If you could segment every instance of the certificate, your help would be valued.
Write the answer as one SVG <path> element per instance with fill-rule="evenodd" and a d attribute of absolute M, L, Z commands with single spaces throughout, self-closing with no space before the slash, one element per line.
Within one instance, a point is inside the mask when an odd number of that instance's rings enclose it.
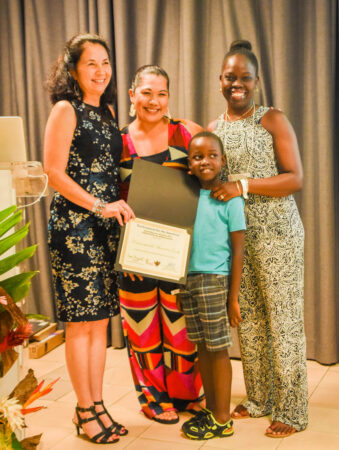
<path fill-rule="evenodd" d="M 140 272 L 151 277 L 160 277 L 169 280 L 177 281 L 183 278 L 185 274 L 188 251 L 190 247 L 190 235 L 186 229 L 167 225 L 147 220 L 137 218 L 130 221 L 126 226 L 122 247 L 119 260 L 119 264 L 126 270 L 133 272 Z"/>
<path fill-rule="evenodd" d="M 131 220 L 122 228 L 115 267 L 119 271 L 133 273 L 144 276 L 182 284 L 186 283 L 187 271 L 190 254 L 193 229 L 199 197 L 200 185 L 196 179 L 184 172 L 139 159 L 135 158 L 128 197 L 128 203 L 134 211 L 136 218 Z"/>

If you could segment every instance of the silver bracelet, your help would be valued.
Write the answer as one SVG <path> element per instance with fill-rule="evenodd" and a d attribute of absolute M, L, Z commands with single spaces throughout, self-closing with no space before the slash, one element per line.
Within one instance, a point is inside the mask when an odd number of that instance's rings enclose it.
<path fill-rule="evenodd" d="M 100 216 L 102 216 L 102 213 L 106 205 L 106 202 L 104 202 L 97 198 L 94 203 L 93 207 L 92 208 L 92 212 L 97 215 Z"/>
<path fill-rule="evenodd" d="M 240 179 L 240 184 L 241 182 L 243 192 L 242 194 L 244 199 L 248 199 L 248 179 L 246 178 L 242 178 L 244 179 Z"/>

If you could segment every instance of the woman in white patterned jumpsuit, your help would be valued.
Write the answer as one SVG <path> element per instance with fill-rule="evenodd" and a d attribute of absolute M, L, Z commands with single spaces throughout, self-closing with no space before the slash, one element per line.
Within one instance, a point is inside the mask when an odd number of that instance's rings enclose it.
<path fill-rule="evenodd" d="M 304 233 L 297 207 L 292 194 L 302 188 L 302 169 L 296 137 L 293 128 L 281 110 L 256 105 L 253 98 L 258 82 L 258 63 L 248 41 L 235 41 L 225 56 L 220 77 L 221 90 L 227 102 L 226 112 L 209 124 L 208 129 L 218 135 L 223 142 L 227 161 L 225 176 L 228 181 L 212 193 L 222 202 L 240 194 L 244 195 L 247 226 L 243 275 L 239 300 L 243 322 L 239 328 L 240 347 L 248 400 L 242 405 L 238 405 L 232 413 L 233 418 L 257 417 L 272 414 L 272 422 L 265 434 L 270 437 L 283 438 L 306 428 L 308 419 L 308 400 L 303 305 L 303 274 L 304 264 L 303 255 Z"/>

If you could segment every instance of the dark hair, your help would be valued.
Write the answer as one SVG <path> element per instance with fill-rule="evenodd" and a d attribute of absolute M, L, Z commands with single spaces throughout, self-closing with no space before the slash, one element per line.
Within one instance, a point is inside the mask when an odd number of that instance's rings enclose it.
<path fill-rule="evenodd" d="M 83 94 L 77 82 L 72 76 L 70 72 L 71 69 L 76 70 L 77 64 L 81 56 L 84 49 L 84 44 L 88 42 L 94 44 L 98 44 L 104 47 L 110 60 L 110 51 L 107 42 L 98 35 L 86 33 L 87 34 L 78 34 L 72 37 L 70 40 L 66 42 L 63 52 L 59 56 L 57 60 L 52 67 L 51 71 L 46 84 L 49 92 L 52 105 L 61 100 L 71 100 L 75 99 L 82 100 Z M 116 95 L 116 90 L 111 76 L 111 79 L 100 99 L 100 104 L 103 105 L 113 103 Z"/>
<path fill-rule="evenodd" d="M 134 76 L 131 84 L 131 88 L 132 92 L 135 92 L 136 87 L 138 86 L 142 77 L 142 75 L 149 74 L 154 74 L 158 76 L 163 76 L 166 80 L 167 84 L 167 88 L 169 91 L 169 77 L 165 70 L 160 67 L 161 66 L 155 65 L 142 65 L 136 72 Z"/>
<path fill-rule="evenodd" d="M 190 151 L 191 145 L 194 140 L 201 137 L 206 137 L 212 139 L 214 139 L 218 144 L 220 148 L 221 154 L 224 155 L 224 147 L 222 142 L 220 138 L 215 134 L 211 132 L 207 131 L 203 131 L 194 135 L 191 139 L 188 145 L 188 151 Z"/>
<path fill-rule="evenodd" d="M 224 66 L 227 59 L 231 56 L 237 54 L 241 54 L 246 56 L 255 68 L 255 73 L 257 77 L 258 73 L 258 69 L 259 67 L 257 58 L 253 52 L 252 51 L 252 46 L 250 42 L 246 40 L 236 40 L 232 42 L 230 46 L 230 50 L 225 54 L 222 65 L 222 70 Z"/>

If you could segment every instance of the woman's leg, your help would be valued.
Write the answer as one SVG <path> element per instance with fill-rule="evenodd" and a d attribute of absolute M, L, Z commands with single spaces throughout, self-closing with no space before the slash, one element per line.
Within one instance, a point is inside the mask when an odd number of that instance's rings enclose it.
<path fill-rule="evenodd" d="M 155 280 L 145 278 L 141 281 L 137 279 L 132 281 L 127 277 L 121 279 L 119 295 L 123 320 L 123 326 L 132 374 L 141 407 L 145 415 L 150 418 L 160 415 L 166 410 L 173 409 L 173 405 L 168 397 L 165 376 L 162 334 L 159 319 L 159 311 L 158 290 Z"/>
<path fill-rule="evenodd" d="M 90 322 L 89 356 L 89 372 L 91 395 L 94 402 L 101 402 L 103 399 L 103 381 L 106 359 L 107 337 L 107 327 L 109 319 L 104 319 L 98 321 Z M 114 428 L 111 418 L 106 414 L 101 414 L 104 410 L 103 405 L 95 405 L 95 409 L 97 413 L 101 413 L 99 418 L 107 429 L 111 427 L 115 435 Z"/>
<path fill-rule="evenodd" d="M 161 307 L 160 313 L 161 317 L 161 325 L 163 336 L 164 359 L 166 374 L 166 383 L 168 395 L 174 401 L 174 406 L 180 410 L 185 410 L 190 403 L 199 402 L 203 394 L 203 390 L 198 361 L 196 346 L 191 342 L 187 338 L 185 316 L 177 309 L 176 296 L 170 295 L 171 286 L 167 283 L 161 281 L 159 292 Z"/>
<path fill-rule="evenodd" d="M 244 404 L 245 409 L 238 406 L 232 414 L 233 418 L 243 417 L 247 417 L 248 413 L 253 417 L 258 417 L 270 414 L 272 412 L 273 394 L 273 381 L 272 350 L 271 337 L 264 299 L 261 294 L 260 287 L 259 269 L 260 261 L 253 260 L 252 249 L 248 246 L 245 251 L 243 275 L 239 299 L 240 308 L 243 321 L 240 325 L 238 330 L 245 384 L 248 399 Z"/>
<path fill-rule="evenodd" d="M 266 432 L 271 435 L 285 435 L 290 433 L 294 430 L 299 431 L 305 429 L 308 421 L 308 396 L 306 358 L 306 346 L 304 328 L 303 288 L 303 240 L 293 235 L 289 238 L 288 250 L 282 246 L 276 245 L 274 262 L 267 268 L 262 276 L 263 284 L 263 290 L 269 318 L 270 329 L 272 337 L 272 351 L 274 389 L 272 415 L 272 424 Z"/>
<path fill-rule="evenodd" d="M 102 390 L 103 380 L 106 358 L 107 336 L 107 331 L 108 319 L 103 319 L 103 320 L 92 322 L 90 324 L 89 351 L 89 365 L 90 383 L 91 393 L 93 401 L 98 401 L 102 400 Z"/>
<path fill-rule="evenodd" d="M 266 413 L 272 412 L 272 426 L 267 430 L 267 434 L 289 435 L 293 430 L 300 431 L 306 427 L 308 418 L 307 381 L 304 328 L 303 323 L 303 236 L 302 227 L 296 222 L 292 229 L 281 227 L 279 236 L 272 236 L 264 242 L 256 241 L 247 235 L 247 246 L 240 299 L 241 312 L 245 319 L 239 330 L 243 364 L 248 400 L 244 405 L 252 416 L 256 416 L 265 411 L 265 405 L 271 407 Z"/>
<path fill-rule="evenodd" d="M 92 329 L 97 327 L 98 322 L 105 322 L 107 327 L 107 319 L 103 321 L 91 322 L 68 322 L 66 325 L 66 342 L 65 346 L 66 354 L 66 361 L 68 370 L 75 393 L 77 398 L 78 404 L 81 408 L 88 408 L 93 405 L 93 383 L 91 379 L 93 368 L 97 363 L 96 358 L 93 358 L 93 353 L 91 349 L 91 341 Z M 83 430 L 90 438 L 103 431 L 97 421 L 93 420 L 82 425 Z M 92 412 L 79 413 L 81 418 L 84 419 L 92 417 Z M 103 352 L 102 349 L 99 351 L 101 360 L 98 365 L 102 367 L 102 356 Z M 117 437 L 112 435 L 109 440 L 113 440 Z M 74 417 L 75 422 L 78 423 L 78 419 L 76 415 Z M 106 341 L 103 343 L 106 352 Z M 99 328 L 105 326 L 102 323 Z M 97 386 L 94 388 L 98 390 Z"/>

